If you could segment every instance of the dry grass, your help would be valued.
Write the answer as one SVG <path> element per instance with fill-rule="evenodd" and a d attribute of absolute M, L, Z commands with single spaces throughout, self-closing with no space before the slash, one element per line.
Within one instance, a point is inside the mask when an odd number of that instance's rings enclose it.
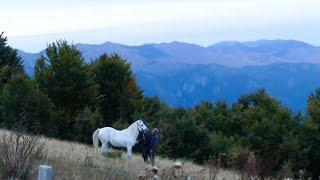
<path fill-rule="evenodd" d="M 34 136 L 29 136 L 19 132 L 18 133 L 14 133 L 7 131 L 0 131 L 0 178 L 5 179 L 29 179 L 32 177 L 34 177 L 37 171 L 37 164 L 44 162 L 46 158 L 46 154 L 44 150 L 44 144 L 40 143 L 38 137 Z"/>
<path fill-rule="evenodd" d="M 64 179 L 66 180 L 71 179 L 88 179 L 92 180 L 99 179 L 129 179 L 127 180 L 137 179 L 139 174 L 148 172 L 146 169 L 146 165 L 140 155 L 135 155 L 130 159 L 127 158 L 124 151 L 116 150 L 111 150 L 107 157 L 102 156 L 101 149 L 95 149 L 91 146 L 73 142 L 63 141 L 42 137 L 38 140 L 44 144 L 44 150 L 46 151 L 47 157 L 45 163 L 53 166 L 54 180 Z M 186 179 L 187 176 L 192 176 L 197 178 L 195 179 L 209 179 L 209 169 L 205 166 L 196 165 L 190 162 L 183 162 L 182 168 L 178 170 L 179 172 L 175 172 L 173 168 L 175 161 L 173 160 L 162 158 L 155 158 L 155 164 L 159 169 L 159 174 L 160 179 Z M 225 179 L 229 180 L 234 179 L 240 179 L 240 177 L 237 173 L 220 169 L 218 172 L 216 179 Z M 2 130 L 1 132 L 6 132 Z"/>

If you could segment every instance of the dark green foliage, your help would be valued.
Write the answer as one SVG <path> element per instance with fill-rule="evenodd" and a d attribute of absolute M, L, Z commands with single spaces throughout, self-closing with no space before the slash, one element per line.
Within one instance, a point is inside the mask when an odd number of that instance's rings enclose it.
<path fill-rule="evenodd" d="M 0 93 L 0 122 L 4 127 L 12 129 L 17 126 L 25 128 L 26 131 L 38 133 L 43 133 L 49 135 L 55 131 L 51 117 L 51 113 L 53 109 L 53 105 L 50 101 L 47 95 L 42 92 L 36 87 L 34 82 L 30 79 L 28 79 L 21 75 L 18 75 L 11 78 Z"/>
<path fill-rule="evenodd" d="M 5 37 L 3 32 L 1 33 L 0 34 L 0 87 L 1 89 L 4 85 L 13 75 L 18 74 L 24 74 L 24 71 L 22 63 L 20 57 L 18 57 L 16 50 L 12 49 L 11 47 L 7 45 L 7 38 Z"/>
<path fill-rule="evenodd" d="M 238 136 L 242 136 L 243 143 L 252 150 L 257 158 L 258 174 L 261 176 L 271 176 L 281 168 L 286 159 L 280 155 L 285 152 L 285 148 L 284 144 L 285 138 L 289 138 L 297 123 L 293 120 L 289 111 L 285 108 L 283 108 L 279 102 L 272 98 L 263 90 L 259 90 L 259 91 L 240 98 L 233 109 L 235 110 L 237 114 L 241 114 L 241 119 L 239 119 L 242 123 L 238 126 L 241 130 Z"/>
<path fill-rule="evenodd" d="M 317 88 L 314 93 L 311 94 L 308 100 L 308 105 L 307 109 L 309 117 L 309 120 L 318 125 L 319 128 L 320 126 L 320 88 Z"/>
<path fill-rule="evenodd" d="M 97 104 L 97 86 L 93 80 L 89 76 L 87 72 L 87 68 L 82 57 L 80 52 L 72 45 L 70 45 L 65 41 L 58 41 L 49 45 L 46 50 L 46 57 L 41 57 L 37 62 L 35 69 L 35 79 L 42 90 L 47 93 L 57 107 L 57 108 L 64 109 L 73 117 L 85 107 Z"/>
<path fill-rule="evenodd" d="M 290 111 L 282 106 L 279 102 L 271 97 L 263 90 L 258 91 L 241 97 L 237 103 L 230 107 L 224 102 L 220 102 L 213 104 L 209 102 L 205 102 L 199 105 L 194 108 L 169 110 L 161 106 L 159 102 L 155 99 L 147 99 L 147 105 L 144 109 L 152 119 L 155 122 L 161 127 L 161 139 L 160 151 L 161 153 L 175 158 L 180 157 L 184 157 L 193 159 L 198 162 L 202 162 L 210 156 L 216 156 L 220 157 L 222 161 L 222 165 L 242 169 L 247 160 L 242 158 L 246 153 L 252 152 L 256 160 L 255 166 L 256 172 L 255 173 L 262 177 L 269 176 L 276 176 L 278 171 L 283 167 L 284 163 L 293 158 L 299 149 L 296 132 L 301 122 L 299 118 L 292 117 Z"/>
<path fill-rule="evenodd" d="M 88 108 L 85 108 L 78 116 L 76 119 L 75 125 L 76 133 L 76 139 L 77 141 L 84 142 L 90 144 L 92 143 L 92 133 L 98 128 L 104 127 L 103 126 L 103 121 L 101 116 L 99 112 L 97 111 L 93 111 Z"/>
<path fill-rule="evenodd" d="M 35 68 L 35 79 L 40 89 L 47 93 L 49 97 L 55 105 L 55 110 L 60 114 L 56 120 L 56 124 L 59 134 L 58 132 L 60 138 L 69 139 L 73 138 L 76 132 L 74 127 L 75 125 L 75 120 L 78 115 L 85 107 L 89 107 L 95 110 L 98 106 L 99 99 L 98 92 L 98 86 L 90 76 L 89 76 L 87 67 L 80 53 L 73 45 L 69 45 L 66 41 L 58 41 L 55 43 L 50 44 L 46 50 L 46 56 L 41 57 L 37 62 Z"/>
<path fill-rule="evenodd" d="M 230 110 L 226 102 L 219 102 L 215 103 L 217 104 L 213 104 L 209 102 L 205 102 L 195 107 L 195 119 L 197 123 L 197 124 L 211 132 L 218 132 L 223 134 L 226 136 L 231 136 L 237 131 L 235 130 L 239 127 L 235 127 L 235 124 L 231 121 L 230 114 Z"/>
<path fill-rule="evenodd" d="M 166 148 L 170 149 L 173 152 L 170 155 L 173 157 L 187 157 L 201 163 L 209 156 L 210 151 L 209 136 L 208 132 L 204 129 L 196 126 L 192 117 L 185 116 L 177 119 L 176 122 L 173 122 L 173 130 L 170 132 L 168 132 L 169 137 L 172 140 L 168 143 Z M 164 128 L 163 131 L 167 131 Z"/>
<path fill-rule="evenodd" d="M 141 112 L 142 102 L 142 92 L 137 85 L 135 77 L 131 71 L 130 64 L 117 55 L 108 56 L 104 54 L 97 59 L 90 67 L 91 73 L 95 80 L 100 86 L 99 92 L 103 97 L 101 104 L 101 112 L 105 121 L 104 124 L 111 126 L 115 121 L 119 120 L 123 122 L 132 122 L 132 117 L 135 112 Z"/>
<path fill-rule="evenodd" d="M 305 123 L 300 126 L 298 130 L 299 144 L 300 151 L 296 153 L 294 164 L 295 166 L 295 170 L 304 168 L 311 174 L 314 179 L 320 176 L 319 166 L 320 168 L 320 88 L 318 88 L 311 95 L 308 100 L 308 118 Z"/>

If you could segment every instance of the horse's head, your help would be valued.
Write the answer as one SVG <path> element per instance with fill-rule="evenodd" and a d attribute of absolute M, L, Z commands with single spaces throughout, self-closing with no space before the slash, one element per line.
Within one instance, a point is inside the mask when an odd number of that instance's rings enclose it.
<path fill-rule="evenodd" d="M 139 131 L 140 132 L 144 132 L 148 130 L 147 126 L 146 126 L 142 120 L 138 120 L 137 122 L 136 120 L 137 127 Z"/>

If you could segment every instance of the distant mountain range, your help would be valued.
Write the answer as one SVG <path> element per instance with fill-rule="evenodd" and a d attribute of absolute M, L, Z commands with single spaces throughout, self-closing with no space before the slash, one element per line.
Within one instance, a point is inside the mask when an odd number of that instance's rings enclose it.
<path fill-rule="evenodd" d="M 218 100 L 225 100 L 229 102 L 234 102 L 241 95 L 255 90 L 261 88 L 265 88 L 269 93 L 283 102 L 283 104 L 295 110 L 305 110 L 307 98 L 312 91 L 320 85 L 320 48 L 303 42 L 291 40 L 259 40 L 250 42 L 242 42 L 230 41 L 222 42 L 206 47 L 193 44 L 178 42 L 155 44 L 146 44 L 139 46 L 130 46 L 108 42 L 99 45 L 81 44 L 74 45 L 83 53 L 83 56 L 87 62 L 92 60 L 104 53 L 110 54 L 117 53 L 132 63 L 133 69 L 137 76 L 138 82 L 144 91 L 146 95 L 157 95 L 164 101 L 174 106 L 190 106 L 205 100 L 215 101 Z M 28 53 L 18 50 L 19 55 L 22 57 L 28 74 L 32 75 L 35 61 L 45 52 L 43 51 L 36 53 Z"/>

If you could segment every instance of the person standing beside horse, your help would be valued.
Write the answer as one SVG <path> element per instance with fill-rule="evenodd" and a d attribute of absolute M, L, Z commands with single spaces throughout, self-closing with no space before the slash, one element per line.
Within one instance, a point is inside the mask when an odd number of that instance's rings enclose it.
<path fill-rule="evenodd" d="M 144 140 L 139 141 L 136 143 L 141 144 L 143 144 L 142 156 L 144 160 L 144 162 L 148 162 L 150 161 L 153 166 L 154 164 L 154 159 L 155 155 L 158 145 L 158 134 L 159 130 L 156 128 L 154 128 L 150 131 L 146 131 L 144 134 Z"/>

